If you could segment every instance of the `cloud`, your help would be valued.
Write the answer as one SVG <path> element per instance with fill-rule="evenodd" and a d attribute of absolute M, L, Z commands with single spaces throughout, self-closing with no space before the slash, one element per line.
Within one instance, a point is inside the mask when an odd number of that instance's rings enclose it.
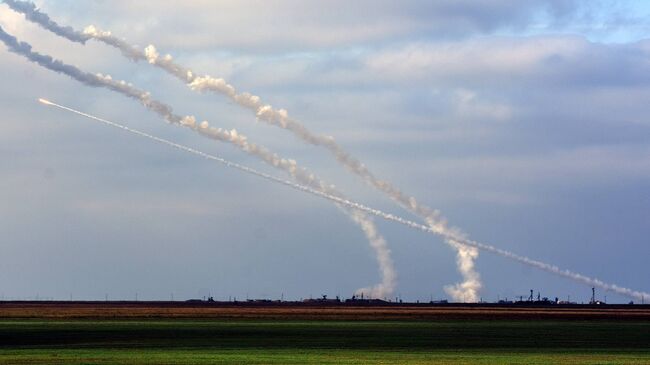
<path fill-rule="evenodd" d="M 634 181 L 650 179 L 650 148 L 643 145 L 629 146 L 598 146 L 561 149 L 551 153 L 537 154 L 524 154 L 517 156 L 486 156 L 449 159 L 443 159 L 435 161 L 438 171 L 455 176 L 462 181 L 476 181 L 480 178 L 482 182 L 503 182 L 509 184 L 514 182 L 527 185 L 562 186 L 577 184 L 584 186 L 605 185 L 624 180 Z"/>
<path fill-rule="evenodd" d="M 647 41 L 621 45 L 610 45 L 590 42 L 581 36 L 536 36 L 534 37 L 492 37 L 476 39 L 463 42 L 423 43 L 415 43 L 382 50 L 368 55 L 365 62 L 367 67 L 378 76 L 396 82 L 438 82 L 453 83 L 457 85 L 480 85 L 486 82 L 497 83 L 506 86 L 519 82 L 533 81 L 551 86 L 577 87 L 584 86 L 632 86 L 650 82 Z"/>
<path fill-rule="evenodd" d="M 384 77 L 405 82 L 436 80 L 453 80 L 457 82 L 481 82 L 487 79 L 500 80 L 506 77 L 506 81 L 528 76 L 534 76 L 546 63 L 561 59 L 572 59 L 579 56 L 588 45 L 585 41 L 577 37 L 558 37 L 500 38 L 484 38 L 465 42 L 419 43 L 410 44 L 394 49 L 387 49 L 368 56 L 366 60 L 367 67 L 377 74 Z"/>
<path fill-rule="evenodd" d="M 7 31 L 13 34 L 20 35 L 21 32 L 23 32 L 25 23 L 24 18 L 21 14 L 6 10 L 5 4 L 0 4 L 2 10 L 0 10 L 0 22 Z"/>
<path fill-rule="evenodd" d="M 380 0 L 309 2 L 293 0 L 279 1 L 244 0 L 201 1 L 137 1 L 116 0 L 83 4 L 67 1 L 41 4 L 45 10 L 67 20 L 75 18 L 65 14 L 76 14 L 82 19 L 93 19 L 98 13 L 103 15 L 98 27 L 111 29 L 118 34 L 129 35 L 131 41 L 144 42 L 154 33 L 156 43 L 164 47 L 189 50 L 243 49 L 256 52 L 283 49 L 314 49 L 356 45 L 365 46 L 406 39 L 412 36 L 442 38 L 454 38 L 477 34 L 490 33 L 503 28 L 514 29 L 525 28 L 539 13 L 557 16 L 574 13 L 576 1 L 511 0 L 455 1 L 451 0 L 431 1 L 411 0 L 399 2 Z M 88 24 L 74 24 L 79 28 Z"/>

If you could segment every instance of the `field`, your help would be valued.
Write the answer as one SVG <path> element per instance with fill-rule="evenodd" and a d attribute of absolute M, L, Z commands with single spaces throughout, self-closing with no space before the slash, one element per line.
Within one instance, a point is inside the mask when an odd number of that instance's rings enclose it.
<path fill-rule="evenodd" d="M 510 308 L 475 306 L 426 307 L 422 306 L 383 307 L 242 305 L 181 305 L 142 303 L 0 303 L 0 363 L 15 364 L 350 364 L 650 364 L 650 310 L 642 307 L 614 308 Z"/>

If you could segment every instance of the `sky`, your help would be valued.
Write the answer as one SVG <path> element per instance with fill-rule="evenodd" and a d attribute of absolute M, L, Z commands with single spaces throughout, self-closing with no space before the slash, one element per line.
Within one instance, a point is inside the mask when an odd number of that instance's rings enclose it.
<path fill-rule="evenodd" d="M 223 78 L 240 90 L 251 92 L 276 108 L 282 108 L 315 133 L 331 136 L 377 175 L 439 211 L 472 239 L 626 287 L 649 292 L 650 174 L 650 5 L 646 1 L 496 0 L 468 1 L 146 1 L 57 1 L 35 2 L 53 20 L 80 30 L 91 24 L 142 48 L 150 44 L 196 72 Z M 376 259 L 358 226 L 330 202 L 288 189 L 37 103 L 39 96 L 283 177 L 283 173 L 232 147 L 168 123 L 132 100 L 106 89 L 89 87 L 42 68 L 0 45 L 0 296 L 6 299 L 141 299 L 236 298 L 298 299 L 323 295 L 349 297 L 358 289 L 380 282 Z M 113 48 L 92 40 L 83 45 L 55 36 L 0 3 L 0 27 L 38 50 L 91 73 L 103 73 L 132 83 L 173 107 L 175 111 L 238 132 L 309 169 L 356 201 L 413 219 L 420 220 L 337 164 L 327 150 L 306 144 L 288 132 L 262 122 L 222 95 L 194 92 L 173 77 L 145 63 L 132 63 Z M 441 238 L 375 219 L 379 232 L 386 238 L 398 276 L 394 294 L 408 300 L 451 299 L 443 287 L 460 281 L 454 252 Z M 487 301 L 528 295 L 530 289 L 552 298 L 589 301 L 591 288 L 483 251 L 475 262 L 482 281 L 481 297 Z M 605 291 L 596 295 L 613 303 L 631 299 Z"/>

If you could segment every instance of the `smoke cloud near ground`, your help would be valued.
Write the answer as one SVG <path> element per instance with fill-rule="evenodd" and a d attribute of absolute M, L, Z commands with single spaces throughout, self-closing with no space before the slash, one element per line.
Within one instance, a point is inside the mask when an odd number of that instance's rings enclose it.
<path fill-rule="evenodd" d="M 414 222 L 396 215 L 372 208 L 357 202 L 346 199 L 287 180 L 279 178 L 198 150 L 169 141 L 98 117 L 39 98 L 41 103 L 59 108 L 103 123 L 181 150 L 211 160 L 269 181 L 281 184 L 303 192 L 329 200 L 337 204 L 373 215 L 386 220 L 398 223 L 416 230 L 436 235 L 442 235 L 440 232 L 428 226 Z M 477 249 L 483 250 L 521 263 L 580 283 L 599 288 L 639 300 L 643 300 L 649 297 L 650 293 L 638 291 L 612 284 L 546 263 L 513 253 L 509 251 L 497 248 L 491 245 L 467 239 L 457 239 L 458 243 Z"/>
<path fill-rule="evenodd" d="M 64 74 L 84 84 L 95 87 L 104 87 L 126 96 L 137 100 L 149 110 L 154 112 L 169 122 L 187 127 L 196 131 L 202 135 L 220 141 L 230 143 L 246 153 L 256 156 L 268 164 L 286 172 L 298 182 L 337 196 L 344 196 L 331 185 L 326 183 L 307 170 L 298 166 L 295 160 L 282 158 L 265 147 L 249 142 L 247 137 L 238 133 L 235 129 L 227 130 L 220 128 L 211 127 L 207 121 L 197 123 L 194 116 L 186 116 L 182 117 L 173 113 L 171 106 L 152 99 L 149 93 L 136 88 L 131 84 L 124 81 L 114 81 L 110 75 L 93 74 L 82 71 L 74 66 L 66 64 L 47 55 L 43 55 L 33 51 L 31 45 L 19 41 L 0 27 L 0 38 L 10 50 L 50 70 Z M 391 296 L 396 286 L 397 275 L 385 239 L 380 235 L 371 219 L 361 212 L 346 212 L 356 224 L 360 226 L 376 255 L 382 278 L 381 283 L 369 288 L 360 289 L 366 296 L 381 298 Z"/>

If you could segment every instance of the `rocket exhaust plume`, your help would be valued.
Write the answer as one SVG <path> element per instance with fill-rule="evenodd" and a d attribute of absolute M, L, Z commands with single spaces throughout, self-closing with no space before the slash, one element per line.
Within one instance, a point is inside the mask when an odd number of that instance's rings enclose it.
<path fill-rule="evenodd" d="M 142 137 L 167 145 L 182 151 L 193 154 L 269 181 L 287 186 L 294 189 L 325 199 L 354 210 L 361 211 L 374 216 L 434 235 L 441 235 L 440 231 L 425 225 L 414 222 L 396 215 L 372 208 L 357 202 L 346 199 L 297 183 L 270 175 L 242 165 L 165 139 L 104 119 L 64 106 L 51 102 L 44 103 L 66 111 L 71 112 Z M 514 260 L 532 267 L 591 286 L 599 288 L 639 300 L 649 297 L 650 293 L 638 291 L 612 284 L 546 263 L 513 253 L 509 251 L 497 248 L 491 245 L 471 240 L 458 238 L 456 241 L 460 244 L 485 251 Z"/>
<path fill-rule="evenodd" d="M 404 208 L 421 217 L 431 227 L 447 232 L 446 242 L 457 251 L 458 268 L 464 282 L 444 288 L 457 301 L 463 300 L 473 302 L 478 301 L 481 287 L 480 275 L 474 270 L 474 261 L 478 256 L 477 250 L 457 242 L 452 238 L 465 236 L 458 229 L 448 227 L 446 220 L 439 212 L 418 203 L 415 198 L 404 193 L 388 182 L 379 179 L 358 160 L 340 146 L 332 137 L 315 135 L 299 122 L 290 118 L 285 109 L 275 109 L 270 105 L 264 104 L 259 97 L 246 92 L 240 93 L 223 79 L 209 76 L 199 76 L 191 70 L 175 62 L 169 54 L 161 56 L 153 45 L 147 46 L 143 51 L 106 31 L 102 31 L 91 25 L 85 28 L 83 32 L 76 31 L 69 27 L 62 27 L 50 19 L 48 15 L 38 11 L 32 3 L 10 0 L 6 3 L 13 9 L 24 14 L 27 18 L 58 35 L 82 44 L 89 39 L 95 39 L 118 49 L 131 61 L 145 61 L 167 72 L 184 82 L 193 90 L 200 92 L 210 91 L 225 95 L 237 104 L 252 111 L 260 121 L 285 129 L 293 133 L 306 143 L 323 147 L 330 151 L 338 162 L 351 172 L 359 176 L 367 183 L 385 194 Z"/>
<path fill-rule="evenodd" d="M 43 104 L 48 105 L 53 105 L 53 103 L 45 99 L 41 98 L 39 98 L 38 101 Z"/>
<path fill-rule="evenodd" d="M 104 87 L 137 100 L 148 109 L 156 113 L 169 122 L 190 128 L 202 135 L 216 140 L 232 144 L 245 152 L 260 158 L 265 162 L 284 171 L 297 181 L 336 196 L 344 197 L 333 186 L 326 183 L 307 170 L 298 166 L 296 161 L 282 158 L 264 147 L 255 144 L 248 141 L 246 136 L 242 135 L 235 130 L 225 130 L 218 128 L 210 127 L 206 120 L 198 124 L 193 116 L 182 117 L 175 114 L 170 106 L 152 99 L 149 93 L 138 89 L 124 81 L 116 81 L 107 75 L 87 73 L 74 66 L 66 64 L 49 56 L 32 51 L 31 45 L 21 42 L 7 33 L 0 26 L 0 38 L 12 52 L 19 54 L 36 63 L 50 70 L 64 74 L 87 85 L 95 87 Z M 384 238 L 378 233 L 373 221 L 362 212 L 346 212 L 352 220 L 360 226 L 376 255 L 382 277 L 381 283 L 369 288 L 363 289 L 366 295 L 373 297 L 383 297 L 392 295 L 397 282 L 397 275 L 390 255 L 390 251 Z M 50 101 L 38 99 L 42 103 L 46 104 Z"/>

